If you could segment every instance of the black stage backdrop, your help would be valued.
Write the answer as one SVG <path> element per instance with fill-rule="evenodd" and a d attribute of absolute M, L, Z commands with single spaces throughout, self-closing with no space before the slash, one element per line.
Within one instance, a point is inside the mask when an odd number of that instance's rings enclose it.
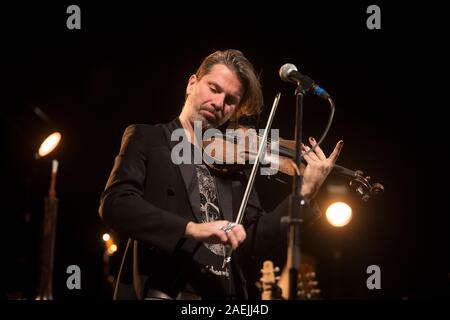
<path fill-rule="evenodd" d="M 34 299 L 37 290 L 39 245 L 43 215 L 43 200 L 49 187 L 50 160 L 56 158 L 60 163 L 56 187 L 59 203 L 55 250 L 54 295 L 56 299 L 111 299 L 111 289 L 105 277 L 103 233 L 110 231 L 102 223 L 97 212 L 100 196 L 119 148 L 122 132 L 129 124 L 166 122 L 176 117 L 183 103 L 186 82 L 204 56 L 218 49 L 235 48 L 244 52 L 261 75 L 266 106 L 260 122 L 263 126 L 275 93 L 283 93 L 273 125 L 284 138 L 293 138 L 295 109 L 294 86 L 281 81 L 277 73 L 282 63 L 293 63 L 328 91 L 336 103 L 335 119 L 323 148 L 328 154 L 339 139 L 346 141 L 338 163 L 350 169 L 360 169 L 386 187 L 382 199 L 363 203 L 354 195 L 348 196 L 355 212 L 351 223 L 342 229 L 332 228 L 324 217 L 302 234 L 303 251 L 315 259 L 317 276 L 323 299 L 396 299 L 449 297 L 447 222 L 438 186 L 446 169 L 443 144 L 437 143 L 443 130 L 437 114 L 446 104 L 432 102 L 433 95 L 443 99 L 445 91 L 431 72 L 440 70 L 440 19 L 430 19 L 440 9 L 406 3 L 395 6 L 381 2 L 353 4 L 313 4 L 300 1 L 288 4 L 277 1 L 269 4 L 216 3 L 212 4 L 166 4 L 162 7 L 130 2 L 89 4 L 84 2 L 7 6 L 2 9 L 2 93 L 1 98 L 3 199 L 2 204 L 3 254 L 5 299 Z M 62 145 L 50 159 L 34 160 L 33 153 L 38 139 L 30 133 L 33 128 L 30 111 L 33 106 L 39 106 L 64 133 Z M 318 136 L 323 129 L 329 109 L 326 102 L 308 95 L 305 99 L 304 137 Z M 290 185 L 258 178 L 257 187 L 265 207 L 269 209 L 290 192 Z M 248 267 L 250 297 L 257 300 L 260 295 L 254 283 L 259 278 L 263 257 L 258 257 Z M 77 3 L 81 10 L 81 30 L 68 30 L 66 7 Z M 367 29 L 367 7 L 375 3 L 381 8 L 381 30 Z M 78 265 L 81 271 L 81 289 L 69 290 L 66 285 L 69 265 Z M 369 290 L 366 284 L 370 264 L 381 268 L 381 290 Z M 108 262 L 109 274 L 116 275 L 126 239 L 117 238 L 118 251 Z M 324 210 L 330 197 L 325 186 L 317 198 Z M 270 258 L 282 268 L 286 253 Z M 336 182 L 331 176 L 327 183 Z"/>

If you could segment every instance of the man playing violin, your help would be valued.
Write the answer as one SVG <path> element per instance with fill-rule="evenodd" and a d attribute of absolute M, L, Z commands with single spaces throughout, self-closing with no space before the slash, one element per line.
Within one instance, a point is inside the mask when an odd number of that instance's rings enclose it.
<path fill-rule="evenodd" d="M 197 149 L 193 126 L 195 121 L 200 121 L 203 130 L 219 127 L 231 122 L 237 123 L 241 117 L 258 115 L 263 104 L 261 85 L 252 65 L 240 51 L 235 50 L 215 51 L 205 58 L 196 73 L 190 76 L 186 89 L 186 99 L 180 115 L 170 123 L 155 125 L 131 125 L 125 130 L 120 149 L 105 189 L 101 197 L 99 212 L 105 223 L 120 234 L 129 238 L 115 292 L 115 299 L 247 299 L 245 280 L 241 267 L 241 260 L 269 253 L 275 243 L 282 244 L 287 240 L 280 223 L 281 217 L 288 214 L 288 199 L 284 200 L 271 212 L 265 212 L 261 207 L 255 190 L 251 193 L 243 220 L 239 225 L 234 223 L 246 185 L 246 174 L 241 171 L 227 174 L 219 173 L 200 163 L 183 163 L 176 166 L 171 159 L 171 151 L 176 143 L 170 137 L 175 130 L 183 129 L 187 139 Z M 328 158 L 319 147 L 303 156 L 307 164 L 303 172 L 302 196 L 308 200 L 313 199 L 336 161 L 343 145 L 341 140 Z M 226 263 L 227 247 L 233 250 L 232 259 Z M 314 140 L 309 139 L 312 148 L 317 144 Z M 307 151 L 310 147 L 304 145 L 302 150 Z"/>

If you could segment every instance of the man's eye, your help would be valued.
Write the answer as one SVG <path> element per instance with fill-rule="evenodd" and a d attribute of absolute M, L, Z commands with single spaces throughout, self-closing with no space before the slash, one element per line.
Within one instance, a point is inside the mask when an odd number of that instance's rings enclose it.
<path fill-rule="evenodd" d="M 214 87 L 210 87 L 211 92 L 216 93 L 218 93 L 218 90 Z"/>
<path fill-rule="evenodd" d="M 231 105 L 237 105 L 237 100 L 234 98 L 230 98 L 232 97 L 228 98 L 225 100 L 225 102 L 226 104 Z"/>

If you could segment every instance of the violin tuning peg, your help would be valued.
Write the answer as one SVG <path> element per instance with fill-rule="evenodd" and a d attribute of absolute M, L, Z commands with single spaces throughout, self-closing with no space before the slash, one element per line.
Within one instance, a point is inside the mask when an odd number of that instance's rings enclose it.
<path fill-rule="evenodd" d="M 384 186 L 382 184 L 378 183 L 374 183 L 371 188 L 371 192 L 373 196 L 373 198 L 379 198 L 381 196 L 384 191 Z"/>

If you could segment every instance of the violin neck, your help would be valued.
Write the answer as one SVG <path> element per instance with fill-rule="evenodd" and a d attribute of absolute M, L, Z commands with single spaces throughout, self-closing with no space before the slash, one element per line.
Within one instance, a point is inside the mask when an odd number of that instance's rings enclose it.
<path fill-rule="evenodd" d="M 358 177 L 358 175 L 356 171 L 351 170 L 339 165 L 335 164 L 332 170 L 332 173 L 347 177 L 353 178 Z"/>
<path fill-rule="evenodd" d="M 337 164 L 335 164 L 333 168 L 331 173 L 340 175 L 345 177 L 354 178 L 358 176 L 357 172 L 344 167 Z M 292 158 L 292 160 L 295 156 L 295 153 L 293 149 L 280 145 L 279 151 L 280 155 Z M 305 162 L 304 159 L 301 161 Z"/>
<path fill-rule="evenodd" d="M 295 141 L 289 140 L 284 140 L 279 142 L 279 155 L 293 159 L 295 158 Z M 339 175 L 346 177 L 351 178 L 359 177 L 357 172 L 336 164 L 335 164 L 333 168 L 331 173 Z M 226 134 L 224 138 L 230 142 L 236 143 L 238 138 L 234 135 L 228 135 Z M 271 148 L 270 144 L 272 140 L 268 139 L 267 144 L 267 149 L 270 150 Z M 303 158 L 302 162 L 305 162 Z M 261 138 L 260 136 L 257 137 Z"/>

